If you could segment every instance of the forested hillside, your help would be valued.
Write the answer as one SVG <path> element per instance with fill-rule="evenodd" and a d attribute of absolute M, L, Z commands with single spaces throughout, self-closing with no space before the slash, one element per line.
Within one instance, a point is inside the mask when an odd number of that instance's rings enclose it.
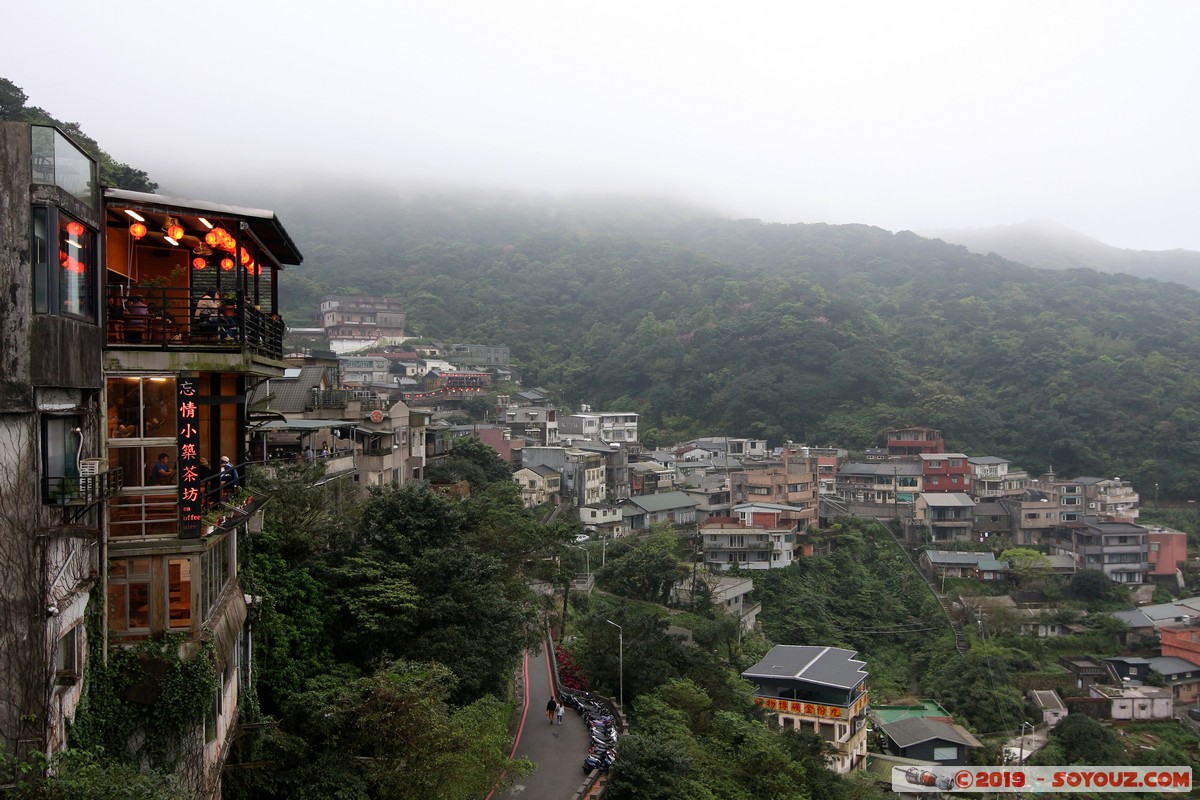
<path fill-rule="evenodd" d="M 1002 456 L 1033 472 L 1052 465 L 1059 474 L 1119 475 L 1143 488 L 1160 483 L 1162 497 L 1186 497 L 1200 472 L 1199 294 L 1172 285 L 1085 270 L 1039 270 L 937 241 L 860 225 L 778 224 L 731 220 L 667 203 L 452 196 L 404 197 L 384 190 L 323 186 L 289 194 L 275 204 L 307 256 L 282 285 L 286 312 L 292 324 L 308 324 L 321 294 L 336 290 L 405 297 L 412 332 L 445 340 L 508 343 L 524 372 L 524 383 L 558 391 L 567 402 L 638 410 L 649 442 L 711 431 L 857 447 L 878 444 L 885 428 L 912 424 L 940 427 L 956 450 Z"/>

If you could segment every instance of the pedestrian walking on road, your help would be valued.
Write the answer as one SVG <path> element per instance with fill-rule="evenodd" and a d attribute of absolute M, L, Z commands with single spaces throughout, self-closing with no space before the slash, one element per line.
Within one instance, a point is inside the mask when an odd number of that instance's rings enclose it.
<path fill-rule="evenodd" d="M 553 697 L 551 697 L 546 704 L 546 710 L 545 714 L 551 725 L 554 721 L 553 716 L 558 706 L 557 700 Z"/>
<path fill-rule="evenodd" d="M 558 725 L 563 724 L 564 708 L 563 704 L 559 701 L 556 705 L 555 714 L 555 719 Z"/>

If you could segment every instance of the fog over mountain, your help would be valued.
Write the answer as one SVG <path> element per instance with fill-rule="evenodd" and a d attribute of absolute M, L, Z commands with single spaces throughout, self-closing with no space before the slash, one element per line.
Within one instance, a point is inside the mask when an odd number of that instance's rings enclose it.
<path fill-rule="evenodd" d="M 963 245 L 974 252 L 985 255 L 991 253 L 1035 267 L 1051 269 L 1089 268 L 1108 273 L 1122 273 L 1144 278 L 1179 283 L 1192 288 L 1200 288 L 1200 252 L 1181 249 L 1155 251 L 1126 249 L 1115 247 L 1060 224 L 1046 221 L 1031 221 L 1017 224 L 986 227 L 919 231 L 921 235 Z"/>

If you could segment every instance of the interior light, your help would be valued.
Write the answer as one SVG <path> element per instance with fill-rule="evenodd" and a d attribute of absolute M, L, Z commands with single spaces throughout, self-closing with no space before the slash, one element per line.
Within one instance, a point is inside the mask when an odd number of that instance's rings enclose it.
<path fill-rule="evenodd" d="M 179 246 L 177 241 L 173 238 L 168 235 L 164 235 L 164 241 L 175 247 Z"/>
<path fill-rule="evenodd" d="M 199 217 L 198 219 L 204 226 L 210 230 L 214 228 L 214 225 L 204 217 Z"/>
<path fill-rule="evenodd" d="M 144 222 L 145 218 L 138 213 L 130 209 L 125 209 L 125 213 L 131 217 L 139 222 Z"/>

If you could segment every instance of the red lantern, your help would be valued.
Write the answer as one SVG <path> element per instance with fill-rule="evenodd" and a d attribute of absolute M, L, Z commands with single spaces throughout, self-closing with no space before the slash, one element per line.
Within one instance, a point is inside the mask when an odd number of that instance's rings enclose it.
<path fill-rule="evenodd" d="M 85 230 L 83 225 L 74 221 L 69 221 L 66 226 L 67 233 L 73 236 L 81 236 Z"/>
<path fill-rule="evenodd" d="M 142 222 L 134 222 L 129 227 L 129 232 L 133 239 L 139 240 L 147 234 L 147 228 Z"/>
<path fill-rule="evenodd" d="M 204 258 L 198 257 L 193 260 L 192 264 L 195 270 L 203 270 L 208 266 L 207 262 Z"/>
<path fill-rule="evenodd" d="M 168 226 L 166 232 L 169 237 L 178 241 L 182 239 L 184 235 L 184 228 L 178 224 L 173 224 Z"/>
<path fill-rule="evenodd" d="M 240 264 L 245 266 L 251 262 L 251 257 L 248 251 L 244 249 L 240 249 Z"/>
<path fill-rule="evenodd" d="M 230 258 L 223 258 L 220 263 L 221 269 L 225 271 L 233 270 L 234 265 L 234 261 Z"/>
<path fill-rule="evenodd" d="M 218 228 L 214 228 L 205 235 L 205 241 L 208 245 L 213 247 L 218 246 L 222 239 L 222 230 Z"/>

